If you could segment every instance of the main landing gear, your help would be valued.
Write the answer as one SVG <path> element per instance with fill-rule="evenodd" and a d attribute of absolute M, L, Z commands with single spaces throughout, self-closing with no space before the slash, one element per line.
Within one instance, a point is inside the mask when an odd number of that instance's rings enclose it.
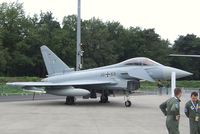
<path fill-rule="evenodd" d="M 67 96 L 66 99 L 66 103 L 64 104 L 69 105 L 74 105 L 75 103 L 75 97 L 73 96 Z"/>
<path fill-rule="evenodd" d="M 102 94 L 100 98 L 99 104 L 100 103 L 109 103 L 108 99 L 108 95 L 106 94 Z"/>

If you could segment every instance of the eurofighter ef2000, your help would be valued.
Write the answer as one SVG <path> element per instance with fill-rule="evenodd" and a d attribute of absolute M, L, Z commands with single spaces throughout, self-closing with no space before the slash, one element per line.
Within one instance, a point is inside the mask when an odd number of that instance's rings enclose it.
<path fill-rule="evenodd" d="M 126 108 L 131 106 L 131 102 L 129 98 L 129 94 L 139 89 L 140 85 L 140 80 L 143 80 L 153 82 L 157 80 L 169 80 L 171 77 L 171 73 L 174 72 L 176 73 L 176 78 L 180 78 L 192 75 L 191 73 L 175 68 L 163 65 L 152 60 L 148 58 L 142 57 L 132 58 L 116 64 L 91 69 L 76 71 L 70 68 L 46 46 L 42 46 L 41 51 L 48 74 L 46 78 L 42 79 L 41 82 L 19 82 L 7 83 L 7 85 L 20 87 L 20 89 L 31 90 L 40 90 L 42 89 L 46 91 L 46 93 L 56 95 L 62 96 L 66 96 L 66 104 L 70 105 L 75 103 L 75 97 L 81 96 L 85 98 L 97 98 L 97 93 L 101 94 L 100 99 L 101 103 L 108 103 L 108 96 L 117 93 L 121 94 L 123 93 L 126 97 L 125 104 Z"/>

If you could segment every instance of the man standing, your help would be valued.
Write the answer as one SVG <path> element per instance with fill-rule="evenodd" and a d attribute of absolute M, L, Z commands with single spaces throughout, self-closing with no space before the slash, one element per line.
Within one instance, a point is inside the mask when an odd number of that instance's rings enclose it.
<path fill-rule="evenodd" d="M 190 134 L 200 134 L 200 101 L 198 99 L 198 93 L 196 92 L 192 92 L 191 95 L 191 100 L 186 103 L 185 108 L 185 115 L 189 118 L 190 128 Z"/>
<path fill-rule="evenodd" d="M 182 94 L 182 92 L 180 88 L 176 88 L 174 91 L 175 97 L 173 97 L 162 103 L 160 106 L 161 111 L 163 112 L 166 117 L 167 115 L 166 122 L 166 126 L 169 133 L 170 134 L 177 134 L 181 133 L 179 132 L 179 128 L 180 112 L 180 98 Z"/>
<path fill-rule="evenodd" d="M 159 95 L 162 95 L 163 84 L 162 83 L 159 79 L 158 82 L 159 83 L 157 83 Z"/>

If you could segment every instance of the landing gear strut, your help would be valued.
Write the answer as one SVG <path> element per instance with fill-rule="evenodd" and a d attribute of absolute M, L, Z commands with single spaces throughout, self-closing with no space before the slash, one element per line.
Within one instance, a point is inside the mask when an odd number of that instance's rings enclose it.
<path fill-rule="evenodd" d="M 75 103 L 75 97 L 73 96 L 67 96 L 66 99 L 66 103 L 64 104 L 69 105 L 74 105 Z"/>
<path fill-rule="evenodd" d="M 127 107 L 131 107 L 132 104 L 129 98 L 129 93 L 127 92 L 125 92 L 125 98 L 123 99 L 127 100 L 125 102 L 125 106 Z"/>
<path fill-rule="evenodd" d="M 109 103 L 108 99 L 108 95 L 104 94 L 102 94 L 100 98 L 100 101 L 98 102 L 103 103 Z"/>

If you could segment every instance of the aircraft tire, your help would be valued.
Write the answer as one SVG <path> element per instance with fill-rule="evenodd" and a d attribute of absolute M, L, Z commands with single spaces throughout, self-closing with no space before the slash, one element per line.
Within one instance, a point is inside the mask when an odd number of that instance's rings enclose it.
<path fill-rule="evenodd" d="M 67 96 L 66 99 L 66 103 L 64 104 L 69 105 L 74 105 L 75 103 L 75 97 L 71 96 Z"/>
<path fill-rule="evenodd" d="M 108 101 L 108 96 L 106 96 L 102 95 L 100 98 L 100 103 L 107 103 Z"/>
<path fill-rule="evenodd" d="M 132 105 L 131 101 L 127 100 L 126 102 L 125 100 L 125 105 L 126 107 L 130 107 Z"/>

